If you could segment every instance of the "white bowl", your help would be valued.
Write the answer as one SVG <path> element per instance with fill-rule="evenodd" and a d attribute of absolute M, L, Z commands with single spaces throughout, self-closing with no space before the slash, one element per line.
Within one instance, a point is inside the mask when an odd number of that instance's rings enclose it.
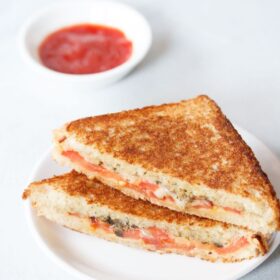
<path fill-rule="evenodd" d="M 57 82 L 69 86 L 85 86 L 93 89 L 102 87 L 117 81 L 127 74 L 144 58 L 150 47 L 152 39 L 152 35 L 151 30 L 147 21 L 139 12 L 128 6 L 117 2 L 92 0 L 93 1 L 62 2 L 52 5 L 42 11 L 36 13 L 21 29 L 19 39 L 20 52 L 25 61 L 38 73 L 43 74 L 46 82 Z M 49 69 L 41 63 L 38 53 L 38 48 L 43 39 L 52 32 L 64 27 L 81 23 L 88 23 L 104 25 L 114 27 L 124 32 L 126 36 L 133 44 L 132 53 L 129 59 L 121 65 L 109 70 L 100 73 L 90 74 L 68 74 L 62 73 Z"/>

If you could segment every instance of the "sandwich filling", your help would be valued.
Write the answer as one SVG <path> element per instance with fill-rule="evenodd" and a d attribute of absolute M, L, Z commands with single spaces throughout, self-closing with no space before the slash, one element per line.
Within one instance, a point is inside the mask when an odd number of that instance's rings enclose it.
<path fill-rule="evenodd" d="M 119 186 L 123 189 L 127 188 L 140 193 L 146 197 L 163 202 L 167 204 L 174 204 L 181 209 L 187 208 L 198 209 L 203 209 L 209 211 L 213 211 L 220 210 L 232 213 L 237 215 L 241 215 L 243 211 L 239 209 L 232 208 L 232 207 L 216 205 L 211 201 L 203 197 L 193 197 L 187 202 L 178 199 L 174 193 L 173 193 L 165 187 L 157 184 L 142 180 L 139 182 L 130 183 L 115 172 L 109 170 L 104 167 L 99 165 L 93 164 L 84 159 L 78 152 L 72 150 L 62 151 L 61 154 L 75 164 L 91 173 L 96 174 L 107 179 L 113 180 L 117 181 Z"/>
<path fill-rule="evenodd" d="M 249 245 L 249 241 L 244 237 L 240 237 L 235 240 L 224 246 L 220 244 L 214 244 L 204 243 L 200 241 L 194 240 L 189 240 L 182 237 L 178 237 L 174 236 L 163 229 L 159 228 L 155 226 L 151 226 L 146 228 L 140 228 L 135 225 L 128 226 L 126 223 L 125 225 L 119 220 L 114 220 L 109 217 L 104 219 L 101 218 L 91 217 L 91 225 L 94 230 L 99 230 L 105 233 L 109 234 L 113 234 L 121 238 L 136 240 L 141 241 L 146 245 L 150 245 L 152 249 L 157 250 L 177 250 L 183 253 L 191 253 L 192 250 L 197 249 L 213 252 L 220 255 L 232 254 L 240 250 L 245 248 Z"/>

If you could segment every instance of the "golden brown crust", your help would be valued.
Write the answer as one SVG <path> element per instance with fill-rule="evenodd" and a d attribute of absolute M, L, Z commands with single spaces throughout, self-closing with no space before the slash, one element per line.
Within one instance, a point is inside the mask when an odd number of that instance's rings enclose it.
<path fill-rule="evenodd" d="M 25 189 L 22 195 L 22 199 L 27 199 L 30 195 L 30 189 L 26 189 L 26 191 Z"/>
<path fill-rule="evenodd" d="M 255 234 L 257 235 L 253 235 L 255 236 L 253 237 L 257 239 L 259 244 L 258 249 L 259 249 L 261 254 L 264 255 L 267 251 L 268 253 L 269 247 L 267 241 L 268 240 L 266 240 L 259 235 Z"/>
<path fill-rule="evenodd" d="M 180 224 L 199 225 L 205 227 L 211 227 L 218 224 L 225 228 L 234 227 L 225 223 L 215 221 L 170 210 L 168 208 L 157 206 L 142 200 L 136 200 L 116 190 L 105 185 L 96 179 L 90 181 L 86 176 L 75 171 L 72 172 L 59 176 L 32 183 L 24 193 L 23 198 L 26 199 L 34 187 L 41 187 L 44 185 L 50 185 L 55 188 L 63 191 L 72 196 L 81 196 L 85 198 L 89 204 L 97 203 L 106 206 L 112 210 L 135 216 L 154 220 L 163 221 Z"/>
<path fill-rule="evenodd" d="M 214 101 L 203 95 L 196 98 L 170 104 L 166 104 L 159 106 L 152 106 L 134 110 L 76 120 L 68 124 L 66 128 L 68 135 L 74 136 L 80 143 L 96 148 L 102 153 L 106 153 L 132 164 L 137 164 L 151 171 L 162 172 L 186 181 L 193 185 L 198 185 L 202 184 L 214 189 L 220 189 L 256 200 L 255 192 L 257 191 L 269 204 L 274 210 L 276 218 L 280 227 L 279 204 L 274 191 L 266 175 L 262 170 L 252 151 L 247 145 Z"/>

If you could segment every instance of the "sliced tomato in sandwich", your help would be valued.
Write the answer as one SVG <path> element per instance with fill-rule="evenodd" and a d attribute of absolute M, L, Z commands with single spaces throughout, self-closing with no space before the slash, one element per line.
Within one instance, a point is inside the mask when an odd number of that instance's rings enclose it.
<path fill-rule="evenodd" d="M 94 173 L 97 173 L 103 176 L 104 177 L 114 179 L 120 181 L 125 181 L 119 175 L 114 172 L 110 171 L 107 169 L 101 166 L 93 164 L 85 160 L 79 153 L 72 150 L 67 150 L 69 151 L 64 151 L 63 150 L 62 155 L 68 158 L 74 163 L 78 164 L 80 167 L 85 168 L 85 169 Z"/>
<path fill-rule="evenodd" d="M 210 201 L 206 199 L 195 199 L 192 204 L 193 209 L 194 208 L 199 208 L 197 209 L 201 208 L 210 209 L 213 207 L 213 203 Z"/>

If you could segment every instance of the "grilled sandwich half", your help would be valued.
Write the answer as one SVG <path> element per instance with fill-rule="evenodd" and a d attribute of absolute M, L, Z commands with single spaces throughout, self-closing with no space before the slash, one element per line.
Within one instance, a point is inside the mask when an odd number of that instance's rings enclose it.
<path fill-rule="evenodd" d="M 52 221 L 74 230 L 131 246 L 164 253 L 174 253 L 197 257 L 205 260 L 214 261 L 235 262 L 265 254 L 267 247 L 265 239 L 250 230 L 181 213 L 157 206 L 142 200 L 136 200 L 96 180 L 90 180 L 84 175 L 73 171 L 70 173 L 33 183 L 24 191 L 23 198 L 28 198 L 38 214 L 43 216 Z"/>
<path fill-rule="evenodd" d="M 67 124 L 55 131 L 54 141 L 55 145 L 54 158 L 61 164 L 69 166 L 74 169 L 85 174 L 90 178 L 96 178 L 108 185 L 134 198 L 146 200 L 154 204 L 182 212 L 242 226 L 267 235 L 279 229 L 279 205 L 272 186 L 251 150 L 213 100 L 206 96 L 199 96 L 196 98 L 175 103 L 149 107 L 117 113 L 86 118 L 74 121 Z"/>

